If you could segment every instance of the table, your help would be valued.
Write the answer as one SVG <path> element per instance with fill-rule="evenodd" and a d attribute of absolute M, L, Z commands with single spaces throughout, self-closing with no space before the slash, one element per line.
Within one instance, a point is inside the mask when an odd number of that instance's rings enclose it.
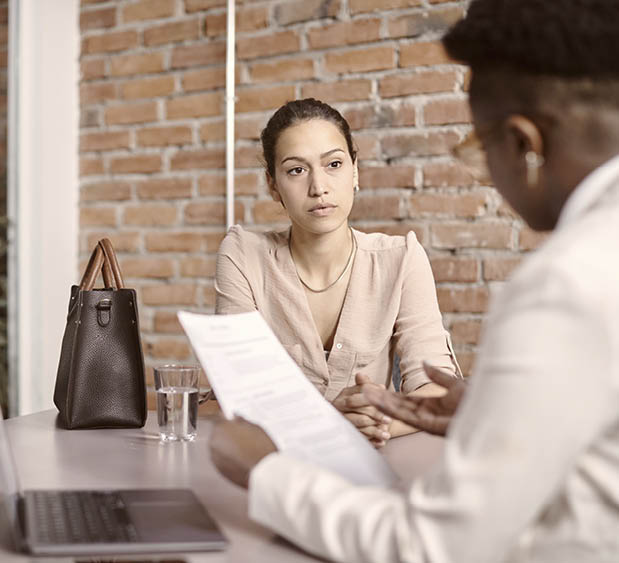
<path fill-rule="evenodd" d="M 158 439 L 156 412 L 149 411 L 146 427 L 139 429 L 105 430 L 64 430 L 56 427 L 56 410 L 51 410 L 11 419 L 5 421 L 22 489 L 51 488 L 149 488 L 184 487 L 193 489 L 231 541 L 227 551 L 216 553 L 183 554 L 179 558 L 190 563 L 237 563 L 249 561 L 253 563 L 293 562 L 318 561 L 247 518 L 247 493 L 219 475 L 209 459 L 208 438 L 213 422 L 213 414 L 199 418 L 197 439 L 193 442 L 161 444 Z M 441 453 L 443 440 L 423 433 L 392 439 L 383 451 L 396 472 L 407 480 L 424 472 Z M 7 563 L 33 561 L 29 556 L 11 553 L 6 526 L 2 526 L 0 537 L 0 561 Z M 114 557 L 114 561 L 173 560 L 169 554 L 152 556 Z M 36 561 L 73 561 L 73 558 L 37 558 Z M 104 561 L 100 556 L 93 561 Z"/>

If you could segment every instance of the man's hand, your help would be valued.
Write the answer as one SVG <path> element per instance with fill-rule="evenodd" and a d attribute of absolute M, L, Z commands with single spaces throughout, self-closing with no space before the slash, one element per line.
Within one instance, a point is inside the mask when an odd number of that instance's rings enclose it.
<path fill-rule="evenodd" d="M 372 383 L 369 377 L 358 374 L 354 377 L 356 385 L 343 389 L 332 403 L 358 430 L 366 436 L 375 447 L 379 448 L 385 445 L 391 436 L 389 430 L 390 418 L 379 411 L 365 397 L 361 388 L 374 388 L 378 391 L 384 391 L 384 386 Z"/>
<path fill-rule="evenodd" d="M 429 365 L 424 363 L 424 368 L 429 378 L 435 383 L 446 389 L 446 393 L 439 397 L 421 397 L 405 396 L 374 387 L 363 386 L 363 394 L 367 401 L 388 415 L 407 424 L 429 433 L 444 436 L 446 432 L 452 417 L 455 413 L 466 388 L 464 381 Z"/>
<path fill-rule="evenodd" d="M 241 419 L 235 419 L 231 421 L 225 420 L 217 422 L 210 438 L 210 447 L 211 459 L 220 473 L 237 485 L 248 488 L 249 475 L 254 466 L 267 455 L 278 450 L 266 433 L 258 426 Z"/>

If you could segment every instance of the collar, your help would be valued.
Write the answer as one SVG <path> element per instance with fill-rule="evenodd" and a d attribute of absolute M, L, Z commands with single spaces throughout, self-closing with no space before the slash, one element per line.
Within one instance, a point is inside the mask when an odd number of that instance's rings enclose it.
<path fill-rule="evenodd" d="M 619 155 L 617 155 L 593 171 L 579 184 L 568 198 L 561 211 L 556 228 L 560 228 L 573 221 L 585 212 L 594 204 L 598 201 L 610 186 L 619 179 Z"/>

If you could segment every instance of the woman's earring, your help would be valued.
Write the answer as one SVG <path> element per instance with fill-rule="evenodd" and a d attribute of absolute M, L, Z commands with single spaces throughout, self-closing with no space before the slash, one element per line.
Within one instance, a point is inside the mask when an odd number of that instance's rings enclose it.
<path fill-rule="evenodd" d="M 360 189 L 358 184 L 354 186 L 354 190 L 355 196 L 359 191 Z"/>
<path fill-rule="evenodd" d="M 533 151 L 528 151 L 525 156 L 525 159 L 527 171 L 527 184 L 530 189 L 534 189 L 538 187 L 539 179 L 539 169 L 544 165 L 545 161 L 544 157 L 540 155 Z"/>

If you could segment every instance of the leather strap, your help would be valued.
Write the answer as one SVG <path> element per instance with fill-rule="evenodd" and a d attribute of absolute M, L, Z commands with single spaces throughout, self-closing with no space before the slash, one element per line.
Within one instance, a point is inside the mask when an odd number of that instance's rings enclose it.
<path fill-rule="evenodd" d="M 102 249 L 97 245 L 92 253 L 85 271 L 79 285 L 79 289 L 88 291 L 92 289 L 99 273 L 105 261 L 105 257 Z"/>
<path fill-rule="evenodd" d="M 105 257 L 105 261 L 112 273 L 116 288 L 120 289 L 124 288 L 124 283 L 118 262 L 112 245 L 109 239 L 103 238 L 98 243 L 98 247 L 100 247 Z M 105 275 L 105 268 L 104 270 L 104 277 Z"/>

